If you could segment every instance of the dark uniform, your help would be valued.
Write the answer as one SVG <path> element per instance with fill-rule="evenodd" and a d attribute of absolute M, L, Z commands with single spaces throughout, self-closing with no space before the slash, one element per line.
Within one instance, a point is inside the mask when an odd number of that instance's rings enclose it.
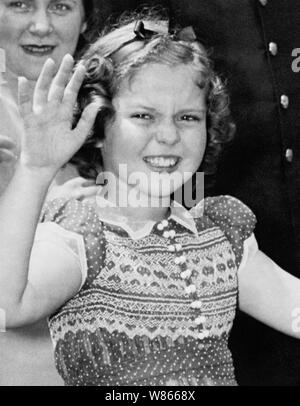
<path fill-rule="evenodd" d="M 260 249 L 287 271 L 300 278 L 300 75 L 297 71 L 296 51 L 300 46 L 300 0 L 166 0 L 147 2 L 167 5 L 173 18 L 183 26 L 192 25 L 200 41 L 209 48 L 217 71 L 228 80 L 233 118 L 237 126 L 237 132 L 234 141 L 225 149 L 220 163 L 215 187 L 209 194 L 230 194 L 242 200 L 254 211 L 258 219 L 256 234 Z M 243 385 L 300 385 L 300 341 L 285 336 L 266 327 L 243 314 L 238 313 L 231 339 L 238 382 Z M 133 8 L 147 1 L 127 1 L 128 8 Z"/>

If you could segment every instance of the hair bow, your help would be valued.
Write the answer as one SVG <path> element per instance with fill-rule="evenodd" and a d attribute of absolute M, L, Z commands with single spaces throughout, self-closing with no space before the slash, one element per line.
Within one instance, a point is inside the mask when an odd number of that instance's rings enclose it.
<path fill-rule="evenodd" d="M 153 36 L 158 34 L 159 33 L 145 28 L 144 22 L 140 20 L 136 22 L 134 29 L 134 33 L 136 37 L 135 39 L 142 40 L 151 39 Z"/>
<path fill-rule="evenodd" d="M 154 35 L 158 35 L 160 33 L 155 31 L 151 30 L 145 28 L 145 25 L 143 21 L 140 20 L 136 22 L 134 29 L 134 34 L 136 35 L 136 39 L 142 40 L 151 39 Z M 197 38 L 194 30 L 192 26 L 189 26 L 182 29 L 173 35 L 173 38 L 176 40 L 190 42 L 196 41 Z"/>
<path fill-rule="evenodd" d="M 156 35 L 163 34 L 168 34 L 168 28 L 162 27 L 164 28 L 157 31 L 151 30 L 145 28 L 145 24 L 142 20 L 138 20 L 135 24 L 133 31 L 135 35 L 135 37 L 127 41 L 122 44 L 116 49 L 107 56 L 111 56 L 116 53 L 121 49 L 130 44 L 136 41 L 142 41 L 149 40 Z M 192 26 L 189 26 L 182 29 L 176 33 L 172 34 L 171 35 L 174 40 L 180 41 L 193 42 L 197 39 L 196 35 Z"/>

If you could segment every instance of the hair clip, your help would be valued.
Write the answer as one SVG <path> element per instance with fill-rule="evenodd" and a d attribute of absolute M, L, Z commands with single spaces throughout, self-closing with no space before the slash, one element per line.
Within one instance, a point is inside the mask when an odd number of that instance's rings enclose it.
<path fill-rule="evenodd" d="M 154 36 L 159 34 L 159 32 L 154 31 L 147 29 L 145 29 L 145 25 L 143 21 L 139 20 L 135 23 L 135 25 L 133 31 L 135 35 L 134 38 L 130 39 L 131 40 L 126 41 L 122 44 L 116 49 L 108 55 L 106 55 L 106 57 L 110 57 L 126 46 L 134 42 L 139 41 L 143 41 L 151 39 Z"/>

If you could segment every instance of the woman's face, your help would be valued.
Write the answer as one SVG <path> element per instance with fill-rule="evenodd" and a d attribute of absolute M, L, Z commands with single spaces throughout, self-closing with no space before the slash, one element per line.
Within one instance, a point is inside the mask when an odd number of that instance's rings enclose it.
<path fill-rule="evenodd" d="M 161 64 L 145 65 L 131 80 L 125 79 L 113 101 L 115 112 L 114 119 L 106 124 L 105 137 L 102 153 L 105 172 L 111 172 L 125 182 L 141 175 L 144 181 L 139 184 L 139 190 L 144 194 L 158 198 L 166 197 L 188 180 L 199 167 L 203 157 L 206 145 L 206 92 L 197 85 L 198 79 L 197 74 L 187 65 L 180 65 L 172 67 Z M 119 164 L 124 165 L 119 174 Z M 160 191 L 159 182 L 165 186 Z"/>
<path fill-rule="evenodd" d="M 82 0 L 25 0 L 21 1 L 11 0 L 0 0 L 0 48 L 4 48 L 6 55 L 6 64 L 7 70 L 19 76 L 24 76 L 31 80 L 36 81 L 47 58 L 52 58 L 56 63 L 58 67 L 64 55 L 68 53 L 74 54 L 80 34 L 86 29 L 84 8 Z"/>

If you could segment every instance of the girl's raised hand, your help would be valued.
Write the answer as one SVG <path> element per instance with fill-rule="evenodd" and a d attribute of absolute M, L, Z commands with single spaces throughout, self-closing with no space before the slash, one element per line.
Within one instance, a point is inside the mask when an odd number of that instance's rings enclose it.
<path fill-rule="evenodd" d="M 19 79 L 19 104 L 25 127 L 25 133 L 21 143 L 20 163 L 31 169 L 45 170 L 54 175 L 75 153 L 82 145 L 90 132 L 100 106 L 93 103 L 86 107 L 76 127 L 72 130 L 73 111 L 79 90 L 85 75 L 85 68 L 79 65 L 73 74 L 74 61 L 71 55 L 65 55 L 58 72 L 55 76 L 55 63 L 49 58 L 45 64 L 35 87 L 33 98 L 30 93 L 28 81 L 24 78 Z"/>

